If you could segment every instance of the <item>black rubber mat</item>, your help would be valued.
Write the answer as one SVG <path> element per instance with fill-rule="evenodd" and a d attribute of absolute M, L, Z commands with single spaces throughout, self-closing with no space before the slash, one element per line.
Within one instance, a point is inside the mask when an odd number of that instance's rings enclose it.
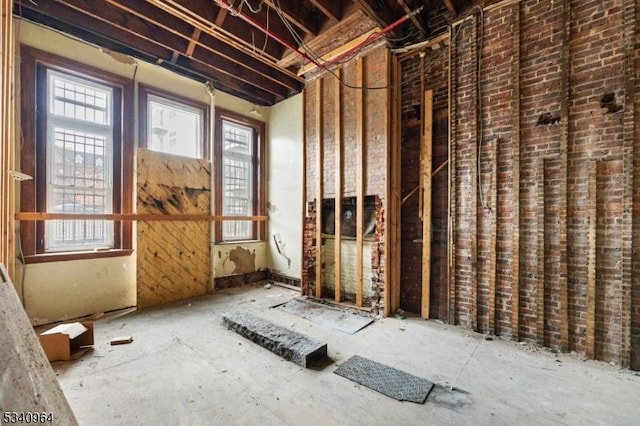
<path fill-rule="evenodd" d="M 334 373 L 395 399 L 402 401 L 407 401 L 419 403 L 425 402 L 434 385 L 433 383 L 425 379 L 411 375 L 402 371 L 356 355 L 352 357 L 337 368 Z"/>

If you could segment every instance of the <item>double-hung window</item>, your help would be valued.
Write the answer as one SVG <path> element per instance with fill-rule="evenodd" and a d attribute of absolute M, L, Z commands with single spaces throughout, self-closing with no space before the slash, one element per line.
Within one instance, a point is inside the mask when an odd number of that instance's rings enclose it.
<path fill-rule="evenodd" d="M 113 213 L 113 180 L 112 176 L 114 123 L 113 116 L 114 88 L 56 70 L 46 69 L 47 85 L 46 123 L 47 189 L 46 211 L 56 213 Z M 80 250 L 114 247 L 113 222 L 101 220 L 65 220 L 51 220 L 45 223 L 45 252 Z"/>
<path fill-rule="evenodd" d="M 251 216 L 260 215 L 264 213 L 263 200 L 264 196 L 263 159 L 264 124 L 260 122 L 236 115 L 224 110 L 218 110 L 216 120 L 216 146 L 217 150 L 215 171 L 217 171 L 218 191 L 216 202 L 218 213 L 225 216 Z M 258 222 L 247 220 L 225 220 L 217 228 L 217 240 L 222 241 L 258 240 L 264 238 L 264 226 Z"/>
<path fill-rule="evenodd" d="M 133 87 L 129 79 L 113 75 L 52 54 L 23 46 L 21 52 L 22 131 L 21 169 L 35 179 L 21 183 L 21 211 L 89 215 L 97 214 L 130 213 L 132 205 L 132 120 L 125 121 L 122 117 L 132 117 Z M 112 256 L 131 253 L 131 223 L 111 220 L 59 218 L 37 222 L 20 222 L 21 244 L 27 262 L 39 262 Z"/>

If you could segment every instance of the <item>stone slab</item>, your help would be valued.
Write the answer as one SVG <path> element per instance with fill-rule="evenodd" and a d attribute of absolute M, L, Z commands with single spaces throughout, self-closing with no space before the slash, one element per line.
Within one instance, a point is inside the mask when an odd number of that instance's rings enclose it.
<path fill-rule="evenodd" d="M 280 326 L 269 321 L 247 312 L 235 312 L 222 315 L 223 321 L 230 329 L 276 354 L 305 368 L 313 361 L 321 359 L 327 356 L 327 344 L 312 339 L 302 334 Z"/>

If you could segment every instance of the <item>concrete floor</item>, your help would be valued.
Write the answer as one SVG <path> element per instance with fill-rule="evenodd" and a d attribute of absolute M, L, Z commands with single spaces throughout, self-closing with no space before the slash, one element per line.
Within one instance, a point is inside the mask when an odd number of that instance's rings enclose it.
<path fill-rule="evenodd" d="M 583 360 L 574 354 L 555 354 L 532 346 L 497 340 L 484 340 L 480 335 L 433 321 L 390 318 L 379 320 L 354 335 L 345 334 L 270 307 L 296 296 L 297 292 L 275 286 L 269 289 L 255 285 L 227 290 L 216 294 L 162 307 L 102 318 L 95 323 L 95 350 L 77 361 L 53 363 L 54 369 L 80 425 L 204 425 L 227 424 L 254 425 L 334 425 L 502 424 L 631 425 L 640 423 L 640 378 L 633 372 L 603 363 Z M 312 369 L 304 369 L 273 354 L 222 326 L 221 314 L 235 309 L 247 310 L 327 343 L 331 363 Z M 397 401 L 334 374 L 336 366 L 356 354 L 431 380 L 437 384 L 424 405 Z M 109 339 L 122 335 L 133 335 L 134 341 L 130 345 L 109 346 Z"/>

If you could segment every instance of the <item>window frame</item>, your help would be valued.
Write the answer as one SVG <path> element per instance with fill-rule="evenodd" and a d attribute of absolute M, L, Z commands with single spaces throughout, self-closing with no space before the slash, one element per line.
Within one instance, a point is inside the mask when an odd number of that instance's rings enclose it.
<path fill-rule="evenodd" d="M 253 199 L 253 216 L 260 216 L 265 215 L 265 188 L 266 184 L 265 173 L 265 156 L 266 126 L 264 122 L 252 119 L 222 108 L 216 108 L 215 115 L 214 174 L 216 183 L 215 188 L 215 215 L 222 215 L 223 207 L 223 194 L 224 188 L 223 169 L 223 121 L 233 122 L 253 129 L 253 144 L 252 161 L 253 173 L 252 177 Z M 245 241 L 264 241 L 266 233 L 266 222 L 260 221 L 252 221 L 252 237 L 248 239 L 234 239 L 224 240 L 223 235 L 223 221 L 215 221 L 215 243 L 237 243 Z"/>
<path fill-rule="evenodd" d="M 47 196 L 47 100 L 47 69 L 53 70 L 111 87 L 113 91 L 113 150 L 112 155 L 113 213 L 131 214 L 133 204 L 133 119 L 125 121 L 124 117 L 133 117 L 134 84 L 131 80 L 54 54 L 23 45 L 21 45 L 21 63 L 20 74 L 21 96 L 21 137 L 20 160 L 22 172 L 32 176 L 34 180 L 22 181 L 20 189 L 20 207 L 22 212 L 46 212 Z M 68 260 L 89 259 L 130 255 L 132 251 L 132 225 L 130 221 L 113 221 L 113 248 L 105 250 L 85 250 L 45 251 L 45 225 L 43 221 L 21 221 L 20 226 L 20 239 L 25 263 L 37 263 Z"/>
<path fill-rule="evenodd" d="M 166 99 L 170 101 L 202 111 L 202 127 L 201 132 L 202 140 L 199 159 L 210 160 L 210 127 L 209 108 L 206 104 L 166 91 L 148 85 L 138 84 L 138 91 L 139 130 L 139 148 L 153 150 L 149 147 L 148 134 L 148 103 L 149 95 Z M 152 150 L 169 155 L 177 155 L 175 154 Z"/>

